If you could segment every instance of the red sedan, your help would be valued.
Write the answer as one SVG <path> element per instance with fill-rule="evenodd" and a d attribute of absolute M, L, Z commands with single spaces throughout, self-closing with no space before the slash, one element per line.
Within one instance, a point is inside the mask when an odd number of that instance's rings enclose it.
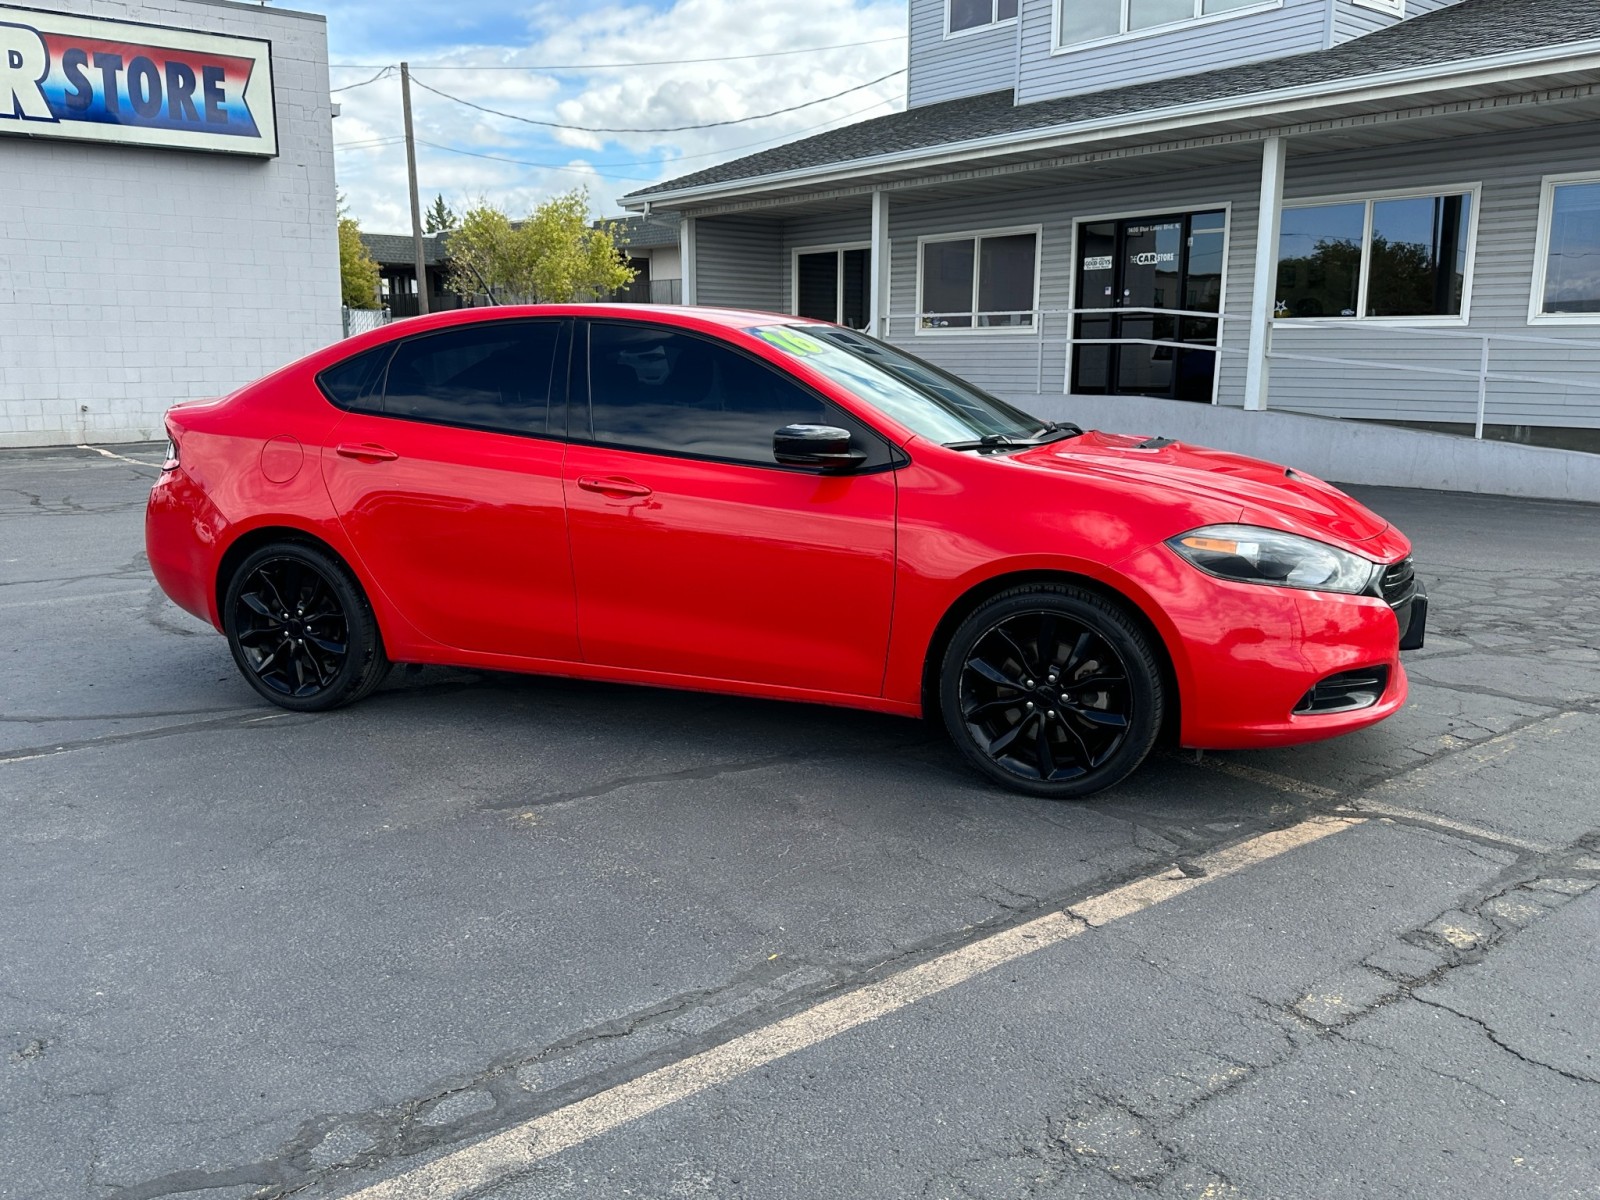
<path fill-rule="evenodd" d="M 845 705 L 908 716 L 938 715 L 967 759 L 989 778 L 1038 797 L 1080 797 L 1122 780 L 1165 731 L 1183 747 L 1240 748 L 1307 742 L 1366 727 L 1398 711 L 1408 690 L 1398 651 L 1421 645 L 1427 606 L 1402 533 L 1335 488 L 1292 469 L 1162 439 L 1105 434 L 1037 419 L 894 347 L 844 328 L 755 312 L 584 305 L 466 311 L 409 321 L 329 347 L 221 400 L 176 406 L 166 418 L 172 447 L 147 509 L 147 548 L 154 575 L 172 600 L 224 632 L 242 674 L 262 696 L 290 710 L 325 710 L 367 696 L 396 662 L 463 665 Z"/>

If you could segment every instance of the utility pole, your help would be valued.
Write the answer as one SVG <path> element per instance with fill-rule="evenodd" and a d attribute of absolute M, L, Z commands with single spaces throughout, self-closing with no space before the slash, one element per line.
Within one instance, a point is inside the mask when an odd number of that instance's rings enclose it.
<path fill-rule="evenodd" d="M 417 173 L 410 90 L 409 67 L 407 62 L 401 62 L 401 73 L 403 113 L 413 231 L 413 243 L 419 314 L 426 315 L 429 311 L 428 291 Z"/>

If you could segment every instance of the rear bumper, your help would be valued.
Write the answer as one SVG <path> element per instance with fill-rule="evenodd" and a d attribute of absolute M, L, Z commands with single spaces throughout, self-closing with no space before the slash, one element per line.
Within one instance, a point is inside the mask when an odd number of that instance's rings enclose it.
<path fill-rule="evenodd" d="M 215 590 L 216 570 L 229 524 L 201 488 L 179 469 L 164 472 L 152 489 L 147 506 L 145 536 L 147 556 L 151 570 L 159 586 L 179 607 L 221 629 Z"/>

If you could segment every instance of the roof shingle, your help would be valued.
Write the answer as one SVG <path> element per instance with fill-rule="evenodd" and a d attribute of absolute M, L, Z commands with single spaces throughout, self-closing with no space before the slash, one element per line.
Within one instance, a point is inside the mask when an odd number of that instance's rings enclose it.
<path fill-rule="evenodd" d="M 362 232 L 360 236 L 363 244 L 380 265 L 410 266 L 414 264 L 414 246 L 412 237 L 408 235 L 369 233 Z M 443 238 L 438 235 L 426 235 L 423 239 L 425 265 L 441 265 L 449 260 L 442 245 Z"/>

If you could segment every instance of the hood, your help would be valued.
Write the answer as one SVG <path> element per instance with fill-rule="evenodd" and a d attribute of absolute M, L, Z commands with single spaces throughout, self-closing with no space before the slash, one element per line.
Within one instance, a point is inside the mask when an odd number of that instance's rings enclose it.
<path fill-rule="evenodd" d="M 1389 523 L 1355 500 L 1321 480 L 1299 471 L 1237 454 L 1166 439 L 1091 431 L 1011 457 L 1030 466 L 1081 472 L 1134 484 L 1144 490 L 1162 489 L 1204 500 L 1239 506 L 1241 521 L 1343 543 L 1354 549 L 1386 532 Z"/>

